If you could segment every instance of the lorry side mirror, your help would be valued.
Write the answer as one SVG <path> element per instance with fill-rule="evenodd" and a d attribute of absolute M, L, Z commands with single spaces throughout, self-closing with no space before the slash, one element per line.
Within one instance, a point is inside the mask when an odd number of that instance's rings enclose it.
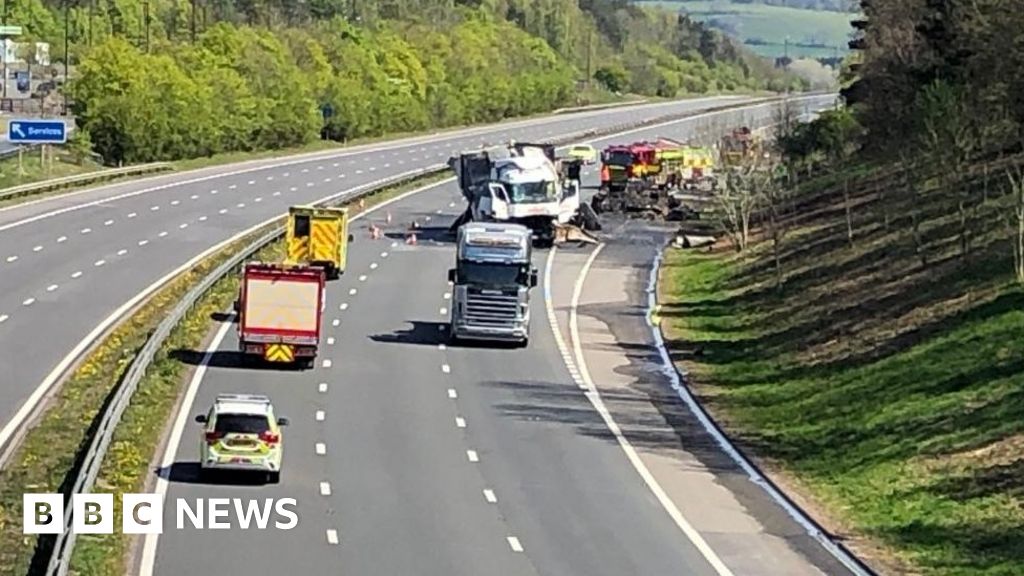
<path fill-rule="evenodd" d="M 448 272 L 448 281 L 454 284 L 456 280 L 457 275 L 456 277 L 457 272 L 456 269 L 449 269 Z"/>
<path fill-rule="evenodd" d="M 202 424 L 208 423 L 207 422 L 207 416 L 204 414 L 199 414 L 195 416 L 195 422 Z"/>
<path fill-rule="evenodd" d="M 529 280 L 531 288 L 538 286 L 538 273 L 536 269 L 531 271 Z"/>

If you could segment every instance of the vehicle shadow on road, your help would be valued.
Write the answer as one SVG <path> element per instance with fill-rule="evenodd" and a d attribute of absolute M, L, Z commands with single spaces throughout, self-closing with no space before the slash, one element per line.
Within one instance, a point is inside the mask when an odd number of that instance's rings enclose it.
<path fill-rule="evenodd" d="M 448 324 L 444 322 L 424 321 L 408 321 L 410 328 L 403 330 L 398 330 L 385 334 L 369 335 L 370 339 L 375 342 L 421 345 L 431 345 L 435 346 L 442 343 L 448 343 Z"/>
<path fill-rule="evenodd" d="M 418 243 L 427 242 L 433 242 L 441 244 L 451 244 L 455 243 L 456 239 L 455 235 L 450 232 L 448 227 L 422 227 L 420 228 L 397 232 L 386 232 L 385 237 L 394 240 L 398 240 L 405 241 L 410 232 L 415 232 Z"/>
<path fill-rule="evenodd" d="M 279 363 L 281 364 L 265 362 L 260 359 L 248 357 L 237 351 L 227 350 L 219 350 L 212 353 L 209 360 L 205 365 L 216 368 L 252 369 L 284 371 L 299 371 L 303 368 L 298 364 Z M 206 352 L 187 349 L 177 349 L 170 352 L 169 357 L 180 362 L 193 366 L 203 365 Z"/>
<path fill-rule="evenodd" d="M 176 462 L 170 466 L 157 469 L 156 473 L 161 478 L 172 483 L 207 485 L 238 485 L 242 486 L 257 485 L 262 485 L 266 483 L 264 475 L 260 473 L 253 473 L 249 474 L 243 473 L 231 474 L 217 473 L 202 475 L 199 462 Z"/>

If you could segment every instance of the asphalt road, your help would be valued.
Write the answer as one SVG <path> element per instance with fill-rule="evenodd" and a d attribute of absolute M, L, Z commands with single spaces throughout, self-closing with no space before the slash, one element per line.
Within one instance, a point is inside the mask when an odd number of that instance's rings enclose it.
<path fill-rule="evenodd" d="M 232 325 L 222 325 L 220 341 L 192 385 L 181 416 L 156 484 L 171 502 L 180 497 L 297 498 L 300 525 L 289 531 L 232 529 L 220 531 L 175 530 L 173 511 L 166 514 L 164 535 L 146 540 L 139 574 L 253 574 L 303 569 L 304 573 L 568 575 L 751 574 L 752 562 L 774 564 L 782 575 L 844 574 L 754 487 L 729 484 L 736 474 L 724 463 L 708 466 L 684 452 L 690 440 L 708 444 L 698 430 L 682 431 L 658 450 L 658 456 L 671 459 L 676 465 L 652 470 L 673 497 L 679 497 L 675 468 L 700 469 L 700 480 L 681 484 L 694 490 L 681 499 L 710 503 L 692 523 L 700 536 L 686 535 L 601 419 L 576 381 L 580 370 L 564 347 L 570 339 L 567 311 L 587 249 L 559 250 L 552 266 L 550 298 L 552 325 L 547 318 L 543 288 L 534 292 L 531 344 L 524 350 L 472 346 L 448 348 L 443 337 L 450 299 L 445 270 L 453 265 L 453 247 L 442 232 L 464 207 L 455 186 L 444 184 L 388 206 L 397 224 L 416 220 L 424 227 L 417 246 L 403 244 L 399 226 L 384 229 L 393 237 L 376 241 L 366 239 L 365 222 L 359 223 L 346 274 L 329 286 L 323 351 L 314 370 L 303 372 L 242 368 Z M 216 394 L 226 392 L 264 393 L 273 398 L 279 414 L 292 418 L 285 437 L 285 467 L 279 486 L 240 483 L 233 479 L 204 484 L 197 477 L 199 431 L 190 416 L 205 411 Z M 651 238 L 637 250 L 611 251 L 611 267 L 626 275 L 623 287 L 610 281 L 627 322 L 635 322 L 642 292 L 635 291 L 658 238 Z M 603 387 L 614 383 L 615 362 L 591 356 L 591 376 Z M 587 355 L 616 344 L 590 345 L 611 332 L 598 326 L 581 332 Z M 634 137 L 685 136 L 689 126 L 684 124 L 636 133 Z M 182 360 L 201 365 L 202 351 L 180 351 Z M 626 406 L 644 407 L 621 396 L 612 407 L 613 417 Z M 544 284 L 547 250 L 534 255 Z M 723 492 L 735 495 L 734 504 L 717 508 Z M 627 425 L 624 436 L 640 443 L 635 430 Z M 618 351 L 636 358 L 636 350 L 628 346 Z M 652 365 L 647 382 L 660 378 Z"/>
<path fill-rule="evenodd" d="M 745 100 L 737 97 L 720 97 L 549 117 L 359 147 L 344 151 L 246 163 L 105 186 L 0 209 L 0 365 L 6 368 L 0 383 L 0 446 L 4 443 L 74 355 L 130 303 L 169 274 L 237 234 L 286 211 L 287 206 L 319 200 L 386 177 L 444 162 L 453 152 L 507 140 L 535 141 L 575 132 Z M 733 122 L 746 121 L 752 113 L 732 113 Z M 701 119 L 690 123 L 706 127 L 711 120 Z M 771 107 L 760 107 L 761 115 L 770 114 Z"/>

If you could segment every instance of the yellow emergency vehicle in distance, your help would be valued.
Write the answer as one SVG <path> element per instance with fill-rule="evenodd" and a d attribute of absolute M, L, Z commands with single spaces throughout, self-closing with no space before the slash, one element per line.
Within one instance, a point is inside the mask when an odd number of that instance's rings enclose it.
<path fill-rule="evenodd" d="M 286 239 L 287 251 L 286 264 L 301 264 L 322 267 L 328 279 L 336 279 L 345 271 L 348 243 L 354 239 L 348 231 L 348 209 L 341 207 L 324 208 L 309 206 L 291 206 L 289 210 L 289 215 L 286 230 Z"/>

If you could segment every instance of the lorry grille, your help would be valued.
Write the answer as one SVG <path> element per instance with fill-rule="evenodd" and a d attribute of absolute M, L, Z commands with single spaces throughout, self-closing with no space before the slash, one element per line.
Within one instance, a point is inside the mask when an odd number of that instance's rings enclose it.
<path fill-rule="evenodd" d="M 498 294 L 494 293 L 485 293 L 475 290 L 468 290 L 466 296 L 465 319 L 468 324 L 472 325 L 502 327 L 514 325 L 517 317 L 519 302 L 518 295 L 505 293 Z"/>

